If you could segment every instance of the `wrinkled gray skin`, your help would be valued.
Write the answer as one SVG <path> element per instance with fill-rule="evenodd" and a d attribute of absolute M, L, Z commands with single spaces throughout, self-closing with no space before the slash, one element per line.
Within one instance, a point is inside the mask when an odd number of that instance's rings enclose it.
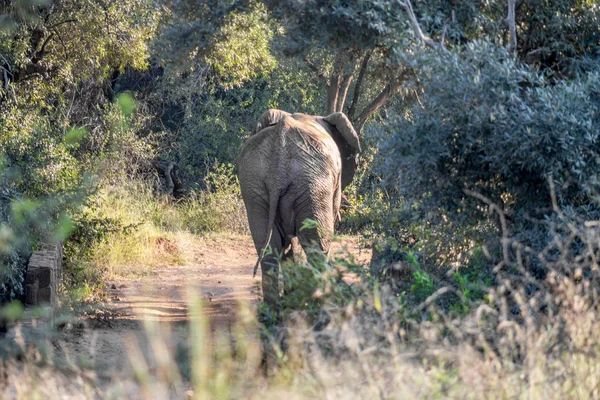
<path fill-rule="evenodd" d="M 273 125 L 277 124 L 280 120 L 287 116 L 292 115 L 285 111 L 277 109 L 269 109 L 261 115 L 258 120 L 252 134 L 255 134 L 261 130 Z"/>
<path fill-rule="evenodd" d="M 351 182 L 357 167 L 357 155 L 360 150 L 359 139 L 350 122 L 343 113 L 335 113 L 325 117 L 297 113 L 293 114 L 273 109 L 264 113 L 259 119 L 254 132 L 244 145 L 238 160 L 239 179 L 253 241 L 257 250 L 262 271 L 262 284 L 264 300 L 268 304 L 277 305 L 279 292 L 277 255 L 282 255 L 290 245 L 293 238 L 297 237 L 305 251 L 309 246 L 316 246 L 328 254 L 335 223 L 339 216 L 342 189 Z M 307 218 L 317 221 L 322 229 L 300 229 Z M 263 251 L 270 246 L 272 251 L 267 254 Z M 292 255 L 290 251 L 284 254 L 284 258 Z"/>

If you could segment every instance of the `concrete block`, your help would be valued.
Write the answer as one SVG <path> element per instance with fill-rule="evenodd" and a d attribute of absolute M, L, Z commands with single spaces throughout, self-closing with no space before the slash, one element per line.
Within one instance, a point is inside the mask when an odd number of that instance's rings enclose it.
<path fill-rule="evenodd" d="M 37 304 L 50 304 L 54 305 L 55 301 L 53 297 L 54 293 L 53 288 L 52 286 L 48 286 L 43 288 L 39 288 L 37 294 Z"/>
<path fill-rule="evenodd" d="M 35 283 L 30 283 L 26 284 L 25 289 L 25 297 L 24 301 L 26 305 L 37 305 L 38 303 L 38 292 L 39 288 L 38 281 L 33 282 Z"/>
<path fill-rule="evenodd" d="M 57 294 L 59 285 L 62 278 L 62 256 L 63 258 L 62 244 L 58 243 L 56 244 L 42 244 L 41 249 L 33 253 L 30 258 L 25 278 L 25 303 L 28 305 L 35 305 L 46 304 L 53 308 L 57 307 L 58 301 Z"/>
<path fill-rule="evenodd" d="M 47 287 L 56 283 L 53 279 L 53 274 L 54 276 L 53 270 L 50 268 L 38 268 L 37 275 L 38 275 L 39 287 L 43 288 Z"/>

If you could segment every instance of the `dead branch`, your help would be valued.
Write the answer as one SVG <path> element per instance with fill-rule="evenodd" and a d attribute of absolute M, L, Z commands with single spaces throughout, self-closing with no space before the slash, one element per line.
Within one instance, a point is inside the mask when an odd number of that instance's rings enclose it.
<path fill-rule="evenodd" d="M 166 189 L 166 193 L 171 196 L 177 199 L 182 197 L 185 191 L 183 183 L 180 178 L 178 172 L 178 168 L 177 164 L 173 162 L 159 161 L 154 161 L 153 164 L 156 169 L 164 176 Z"/>
<path fill-rule="evenodd" d="M 47 29 L 51 30 L 59 26 L 67 23 L 78 22 L 78 20 L 76 19 L 68 19 L 54 24 Z"/>
<path fill-rule="evenodd" d="M 46 38 L 43 43 L 40 49 L 40 50 L 35 52 L 32 58 L 32 63 L 35 63 L 34 64 L 38 62 L 45 56 L 46 52 L 46 48 L 50 41 L 54 36 L 56 32 L 51 32 Z"/>
<path fill-rule="evenodd" d="M 508 0 L 508 12 L 505 21 L 509 28 L 510 37 L 509 48 L 509 52 L 515 56 L 517 51 L 517 37 L 515 16 L 515 12 L 516 0 Z"/>
<path fill-rule="evenodd" d="M 399 1 L 398 2 L 400 6 L 404 8 L 409 18 L 414 33 L 418 40 L 430 47 L 434 49 L 445 50 L 443 44 L 435 42 L 432 38 L 424 34 L 417 19 L 415 14 L 410 0 Z"/>
<path fill-rule="evenodd" d="M 530 51 L 525 55 L 524 60 L 525 62 L 530 64 L 535 62 L 539 62 L 545 50 L 546 52 L 547 50 L 546 46 L 541 48 L 538 48 Z"/>
<path fill-rule="evenodd" d="M 488 205 L 490 217 L 494 212 L 498 215 L 500 223 L 500 228 L 502 236 L 503 258 L 505 265 L 510 265 L 509 258 L 509 230 L 507 220 L 507 212 L 491 200 L 480 193 L 464 188 L 463 191 L 465 194 L 481 201 Z"/>

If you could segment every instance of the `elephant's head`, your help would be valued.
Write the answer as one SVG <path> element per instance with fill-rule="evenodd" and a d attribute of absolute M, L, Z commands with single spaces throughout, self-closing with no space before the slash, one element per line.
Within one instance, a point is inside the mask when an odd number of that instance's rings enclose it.
<path fill-rule="evenodd" d="M 261 130 L 265 128 L 276 124 L 285 117 L 291 114 L 283 110 L 275 109 L 269 109 L 260 116 L 252 133 L 253 134 L 257 133 Z"/>
<path fill-rule="evenodd" d="M 358 154 L 360 151 L 360 144 L 359 137 L 352 124 L 343 112 L 337 112 L 321 118 L 328 126 L 328 130 L 339 148 L 342 160 L 342 190 L 351 183 L 358 167 Z"/>

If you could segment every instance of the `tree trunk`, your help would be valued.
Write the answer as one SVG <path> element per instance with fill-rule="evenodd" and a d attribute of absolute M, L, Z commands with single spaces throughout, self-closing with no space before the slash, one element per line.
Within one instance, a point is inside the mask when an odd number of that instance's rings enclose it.
<path fill-rule="evenodd" d="M 509 51 L 512 55 L 516 57 L 517 51 L 517 37 L 515 16 L 515 12 L 516 0 L 508 0 L 508 9 L 507 16 L 505 20 L 509 28 L 510 39 L 509 46 Z"/>
<path fill-rule="evenodd" d="M 168 195 L 174 197 L 175 199 L 179 199 L 183 197 L 185 193 L 185 189 L 183 183 L 180 178 L 178 174 L 179 167 L 174 162 L 156 161 L 154 163 L 155 168 L 162 174 L 165 180 L 166 192 Z"/>
<path fill-rule="evenodd" d="M 349 73 L 345 75 L 340 86 L 339 90 L 339 94 L 338 103 L 336 108 L 336 112 L 343 112 L 346 101 L 347 95 L 352 81 L 358 67 L 358 63 L 354 62 L 352 69 Z"/>
<path fill-rule="evenodd" d="M 329 86 L 327 88 L 328 99 L 327 100 L 327 110 L 326 115 L 332 114 L 336 111 L 338 102 L 340 82 L 341 77 L 338 73 L 331 78 Z"/>
<path fill-rule="evenodd" d="M 356 107 L 362 94 L 364 80 L 372 52 L 371 49 L 366 55 L 363 60 L 361 64 L 359 75 L 355 87 L 352 102 L 349 109 L 348 113 L 348 117 L 352 120 L 354 117 L 356 111 Z"/>

